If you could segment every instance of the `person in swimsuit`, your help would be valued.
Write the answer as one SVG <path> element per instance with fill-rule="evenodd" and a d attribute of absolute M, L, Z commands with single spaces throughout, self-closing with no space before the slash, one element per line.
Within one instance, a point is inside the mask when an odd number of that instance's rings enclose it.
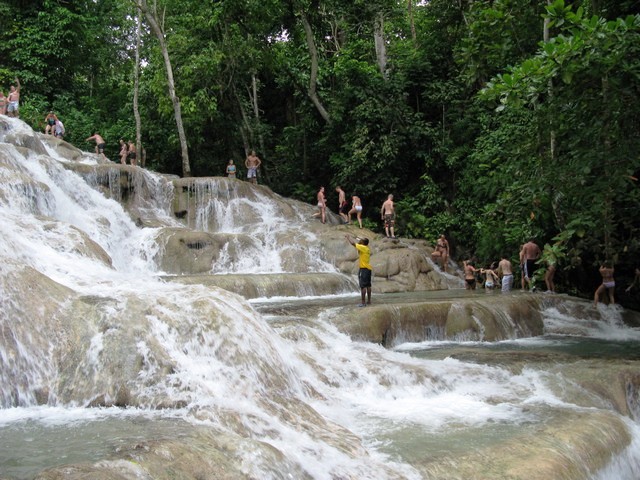
<path fill-rule="evenodd" d="M 351 217 L 355 212 L 360 228 L 362 228 L 362 221 L 361 216 L 363 208 L 360 199 L 355 193 L 352 197 L 352 207 L 347 214 L 349 223 L 351 223 Z"/>
<path fill-rule="evenodd" d="M 126 162 L 128 155 L 128 147 L 126 142 L 122 139 L 119 140 L 120 146 L 120 151 L 119 153 L 121 164 L 125 165 L 128 162 Z"/>
<path fill-rule="evenodd" d="M 46 124 L 44 133 L 47 134 L 52 134 L 52 136 L 55 132 L 54 128 L 56 123 L 59 120 L 52 110 L 51 110 L 45 118 L 45 124 Z"/>
<path fill-rule="evenodd" d="M 513 274 L 512 265 L 505 255 L 503 255 L 498 265 L 498 274 L 502 277 L 501 280 L 502 287 L 501 290 L 503 293 L 511 290 L 513 282 Z"/>
<path fill-rule="evenodd" d="M 468 290 L 476 290 L 476 273 L 478 270 L 476 269 L 471 261 L 463 261 L 464 269 L 465 288 Z"/>
<path fill-rule="evenodd" d="M 5 97 L 3 91 L 0 91 L 0 113 L 1 115 L 5 115 L 6 113 L 6 109 L 8 101 L 7 97 Z"/>
<path fill-rule="evenodd" d="M 345 224 L 349 222 L 349 218 L 347 214 L 349 207 L 348 203 L 346 200 L 346 195 L 344 191 L 341 186 L 337 186 L 336 191 L 338 194 L 338 204 L 339 202 L 338 212 L 340 216 L 343 220 Z"/>
<path fill-rule="evenodd" d="M 615 283 L 613 275 L 614 275 L 614 268 L 610 262 L 604 262 L 599 269 L 600 274 L 602 278 L 602 283 L 596 290 L 594 296 L 594 307 L 598 304 L 600 295 L 606 291 L 608 295 L 610 304 L 615 304 L 614 297 Z"/>
<path fill-rule="evenodd" d="M 480 272 L 485 275 L 485 280 L 484 285 L 485 289 L 492 289 L 499 285 L 500 281 L 497 275 L 493 269 L 489 268 L 490 269 L 481 269 Z"/>
<path fill-rule="evenodd" d="M 387 200 L 383 204 L 381 208 L 381 217 L 384 222 L 384 227 L 387 238 L 391 238 L 395 239 L 394 227 L 395 223 L 395 209 L 393 199 L 393 195 L 389 193 Z"/>
<path fill-rule="evenodd" d="M 253 184 L 257 184 L 257 171 L 261 164 L 260 158 L 256 155 L 255 151 L 252 150 L 245 160 L 245 165 L 247 169 L 247 177 Z"/>
<path fill-rule="evenodd" d="M 524 270 L 524 277 L 525 283 L 529 286 L 530 290 L 535 290 L 535 286 L 533 284 L 532 279 L 536 269 L 536 262 L 540 257 L 541 251 L 537 244 L 531 239 L 522 246 L 522 258 Z"/>
<path fill-rule="evenodd" d="M 557 269 L 556 262 L 555 258 L 551 258 L 547 260 L 547 269 L 544 276 L 544 280 L 547 287 L 546 293 L 555 293 L 555 288 L 554 277 Z"/>
<path fill-rule="evenodd" d="M 63 122 L 62 123 L 59 119 L 55 121 L 54 132 L 54 136 L 57 138 L 62 139 L 65 133 L 65 130 Z"/>
<path fill-rule="evenodd" d="M 136 147 L 133 141 L 129 141 L 128 144 L 128 157 L 129 161 L 132 166 L 136 166 L 137 164 L 137 152 Z"/>
<path fill-rule="evenodd" d="M 229 179 L 230 178 L 236 178 L 236 167 L 233 160 L 229 160 L 228 164 L 226 168 L 226 173 Z"/>
<path fill-rule="evenodd" d="M 104 140 L 99 133 L 95 132 L 93 136 L 87 138 L 85 141 L 91 141 L 91 140 L 95 141 L 96 145 L 95 149 L 95 153 L 103 156 L 104 158 L 104 152 L 106 145 L 105 141 Z"/>
<path fill-rule="evenodd" d="M 320 217 L 323 224 L 327 223 L 326 222 L 326 200 L 324 192 L 325 191 L 324 186 L 321 186 L 317 194 L 317 206 L 320 211 L 312 216 L 315 218 Z"/>
<path fill-rule="evenodd" d="M 19 104 L 21 85 L 18 78 L 15 78 L 16 86 L 10 86 L 10 92 L 8 96 L 8 100 L 7 115 L 11 117 L 19 118 Z"/>
<path fill-rule="evenodd" d="M 432 260 L 440 263 L 442 271 L 446 273 L 447 266 L 449 257 L 449 244 L 444 234 L 441 234 L 436 243 L 435 251 L 432 254 Z"/>

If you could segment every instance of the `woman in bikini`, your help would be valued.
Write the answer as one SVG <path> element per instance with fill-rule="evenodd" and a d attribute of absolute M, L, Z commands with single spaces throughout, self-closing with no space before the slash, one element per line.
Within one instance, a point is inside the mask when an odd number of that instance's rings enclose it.
<path fill-rule="evenodd" d="M 351 223 L 351 217 L 355 212 L 359 225 L 359 227 L 363 229 L 361 216 L 363 208 L 361 202 L 360 198 L 356 195 L 352 195 L 352 208 L 348 213 L 349 223 Z"/>
<path fill-rule="evenodd" d="M 436 243 L 435 251 L 432 254 L 432 259 L 437 262 L 438 261 L 440 262 L 442 271 L 446 273 L 446 269 L 448 261 L 449 255 L 449 245 L 447 240 L 444 234 L 441 234 Z"/>
<path fill-rule="evenodd" d="M 128 155 L 128 147 L 126 142 L 122 139 L 119 140 L 121 148 L 119 153 L 121 162 L 121 164 L 125 165 Z"/>

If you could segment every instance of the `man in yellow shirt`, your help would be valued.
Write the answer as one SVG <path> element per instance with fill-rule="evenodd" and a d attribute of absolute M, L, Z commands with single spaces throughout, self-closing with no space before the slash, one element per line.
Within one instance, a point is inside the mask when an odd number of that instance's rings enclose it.
<path fill-rule="evenodd" d="M 361 303 L 358 307 L 364 307 L 368 304 L 371 304 L 371 288 L 372 268 L 370 264 L 370 250 L 368 246 L 369 242 L 368 238 L 360 238 L 358 237 L 354 240 L 350 235 L 346 235 L 346 239 L 356 248 L 359 256 L 359 272 L 358 276 L 359 280 L 359 284 L 361 291 Z M 368 300 L 365 304 L 365 298 Z"/>

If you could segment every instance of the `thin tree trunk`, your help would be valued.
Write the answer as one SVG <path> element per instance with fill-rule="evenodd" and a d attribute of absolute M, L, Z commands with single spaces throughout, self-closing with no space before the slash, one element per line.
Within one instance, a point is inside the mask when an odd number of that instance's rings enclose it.
<path fill-rule="evenodd" d="M 311 61 L 311 68 L 309 85 L 307 94 L 324 120 L 329 123 L 331 119 L 329 114 L 322 104 L 317 94 L 316 88 L 318 72 L 318 57 L 311 27 L 305 13 L 301 12 L 301 18 L 305 33 Z"/>
<path fill-rule="evenodd" d="M 558 200 L 555 186 L 551 182 L 550 189 L 551 204 L 554 215 L 555 221 L 559 228 L 563 228 L 566 224 L 566 219 Z M 552 168 L 556 161 L 556 152 L 557 148 L 556 133 L 552 125 L 550 123 L 549 134 L 549 158 Z M 548 43 L 550 40 L 550 19 L 545 16 L 543 24 L 543 39 L 544 43 Z M 551 78 L 548 83 L 548 91 L 549 101 L 552 102 L 554 97 L 554 86 L 553 81 Z M 551 0 L 547 0 L 547 5 L 551 5 L 552 1 Z"/>
<path fill-rule="evenodd" d="M 142 155 L 141 136 L 141 120 L 139 110 L 139 75 L 140 55 L 141 33 L 142 14 L 139 10 L 137 18 L 136 42 L 134 75 L 134 91 L 133 108 L 136 127 L 136 143 L 137 161 L 144 169 L 146 161 L 146 155 Z"/>
<path fill-rule="evenodd" d="M 374 39 L 377 62 L 381 74 L 386 80 L 387 76 L 387 60 L 386 47 L 384 37 L 384 17 L 381 11 L 379 12 L 374 23 Z"/>
<path fill-rule="evenodd" d="M 268 165 L 268 161 L 267 163 L 264 139 L 260 125 L 261 125 L 260 112 L 258 98 L 258 86 L 255 72 L 252 72 L 251 78 L 252 80 L 252 90 L 251 98 L 255 120 L 255 125 L 259 128 L 257 133 L 260 155 L 262 162 L 261 168 L 265 183 L 269 184 Z"/>
<path fill-rule="evenodd" d="M 189 161 L 187 141 L 182 121 L 180 100 L 176 94 L 172 67 L 163 31 L 158 22 L 155 14 L 149 10 L 146 0 L 135 0 L 138 7 L 144 14 L 153 32 L 159 41 L 166 69 L 169 94 L 173 105 L 177 128 L 181 146 L 182 160 L 182 171 L 184 177 L 190 177 L 191 173 Z"/>
<path fill-rule="evenodd" d="M 417 36 L 414 18 L 413 7 L 413 1 L 415 0 L 408 0 L 407 11 L 408 9 L 408 14 L 410 25 L 411 35 L 414 46 L 417 46 Z"/>

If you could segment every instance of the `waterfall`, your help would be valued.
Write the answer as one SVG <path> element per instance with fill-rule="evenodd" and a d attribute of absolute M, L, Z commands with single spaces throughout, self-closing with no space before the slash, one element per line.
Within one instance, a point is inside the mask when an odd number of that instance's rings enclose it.
<path fill-rule="evenodd" d="M 452 292 L 433 307 L 424 292 L 411 292 L 400 300 L 379 293 L 367 309 L 353 308 L 353 298 L 320 287 L 296 290 L 297 296 L 246 299 L 237 283 L 250 276 L 257 291 L 269 291 L 265 276 L 276 275 L 279 283 L 302 283 L 317 271 L 339 286 L 337 267 L 323 259 L 321 240 L 309 218 L 314 207 L 280 198 L 265 188 L 230 179 L 177 179 L 102 161 L 95 155 L 72 151 L 70 146 L 35 133 L 19 120 L 0 117 L 0 475 L 12 479 L 61 478 L 73 471 L 124 478 L 153 478 L 156 474 L 209 478 L 218 474 L 241 478 L 332 480 L 346 478 L 369 480 L 441 478 L 636 479 L 640 470 L 638 411 L 638 330 L 623 324 L 620 310 L 560 296 L 538 301 L 534 294 L 507 296 Z M 209 252 L 215 261 L 202 277 L 226 277 L 216 286 L 194 276 L 173 281 L 161 271 L 157 260 L 163 250 L 197 257 Z M 357 340 L 356 330 L 378 325 L 390 341 L 388 346 Z M 544 331 L 533 331 L 517 315 L 535 310 Z M 183 235 L 173 246 L 159 242 L 173 235 Z M 350 321 L 353 336 L 339 325 Z"/>

